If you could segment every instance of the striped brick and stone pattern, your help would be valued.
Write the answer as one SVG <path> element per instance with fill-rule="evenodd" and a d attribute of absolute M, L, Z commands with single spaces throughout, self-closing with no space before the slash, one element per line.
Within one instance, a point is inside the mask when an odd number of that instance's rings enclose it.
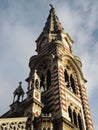
<path fill-rule="evenodd" d="M 87 97 L 86 90 L 85 86 L 83 85 L 82 84 L 81 91 L 81 97 L 84 111 L 85 120 L 86 126 L 86 130 L 94 130 L 92 121 L 90 111 Z"/>
<path fill-rule="evenodd" d="M 67 112 L 66 100 L 65 96 L 66 98 L 65 93 L 65 88 L 64 79 L 64 75 L 62 66 L 58 66 L 57 68 L 56 66 L 53 72 L 54 74 L 54 93 L 55 103 L 54 101 L 55 105 L 55 112 L 61 111 L 64 110 L 62 111 Z"/>

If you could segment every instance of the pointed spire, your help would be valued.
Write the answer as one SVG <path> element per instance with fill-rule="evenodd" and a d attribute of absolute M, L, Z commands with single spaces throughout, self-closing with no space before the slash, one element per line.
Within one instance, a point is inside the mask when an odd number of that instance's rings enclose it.
<path fill-rule="evenodd" d="M 49 17 L 48 15 L 47 22 L 46 21 L 45 26 L 43 30 L 43 32 L 47 33 L 51 32 L 52 33 L 56 33 L 64 31 L 64 30 L 59 20 L 59 19 L 56 14 L 55 9 L 53 6 L 53 5 L 50 4 L 51 9 L 50 10 Z"/>

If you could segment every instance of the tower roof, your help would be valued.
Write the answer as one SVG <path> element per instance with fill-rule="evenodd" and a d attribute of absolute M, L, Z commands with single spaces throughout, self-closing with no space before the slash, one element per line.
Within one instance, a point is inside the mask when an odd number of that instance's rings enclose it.
<path fill-rule="evenodd" d="M 61 24 L 57 15 L 56 16 L 55 7 L 54 9 L 53 5 L 50 4 L 51 10 L 50 8 L 49 15 L 45 24 L 45 27 L 43 29 L 43 34 L 45 32 L 46 33 L 50 33 L 48 32 L 55 33 L 64 31 L 64 29 Z"/>
<path fill-rule="evenodd" d="M 64 30 L 64 29 L 61 24 L 57 15 L 56 16 L 55 7 L 54 9 L 53 5 L 50 4 L 50 8 L 51 6 L 47 20 L 43 29 L 43 30 L 40 35 L 37 39 L 36 41 L 37 45 L 37 49 L 36 50 L 38 53 L 41 52 L 42 48 L 46 46 L 44 45 L 46 45 L 52 41 L 58 41 L 62 42 L 62 44 L 68 48 L 71 53 L 71 49 L 73 41 L 72 40 L 68 34 L 69 33 L 65 33 Z M 63 44 L 64 43 L 66 44 Z"/>

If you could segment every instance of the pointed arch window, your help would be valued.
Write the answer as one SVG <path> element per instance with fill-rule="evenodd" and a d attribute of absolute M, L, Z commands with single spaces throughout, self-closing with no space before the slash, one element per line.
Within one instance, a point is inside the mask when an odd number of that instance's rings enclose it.
<path fill-rule="evenodd" d="M 38 90 L 39 88 L 39 82 L 37 78 L 35 81 L 35 86 Z"/>
<path fill-rule="evenodd" d="M 72 111 L 69 105 L 68 111 L 71 122 L 73 122 L 73 118 Z"/>
<path fill-rule="evenodd" d="M 83 126 L 82 121 L 80 114 L 78 114 L 78 118 L 79 128 L 81 130 L 83 130 Z"/>
<path fill-rule="evenodd" d="M 66 69 L 65 69 L 64 73 L 65 83 L 66 87 L 69 87 L 69 76 Z"/>
<path fill-rule="evenodd" d="M 41 74 L 41 79 L 40 84 L 40 88 L 43 92 L 45 89 L 45 78 L 43 74 Z"/>
<path fill-rule="evenodd" d="M 71 73 L 70 79 L 71 87 L 74 93 L 76 93 L 74 80 L 72 75 Z"/>
<path fill-rule="evenodd" d="M 77 128 L 78 127 L 77 116 L 76 112 L 74 110 L 73 114 L 74 124 Z"/>
<path fill-rule="evenodd" d="M 51 85 L 51 73 L 49 69 L 47 71 L 47 90 Z"/>
<path fill-rule="evenodd" d="M 50 130 L 49 126 L 47 130 Z"/>

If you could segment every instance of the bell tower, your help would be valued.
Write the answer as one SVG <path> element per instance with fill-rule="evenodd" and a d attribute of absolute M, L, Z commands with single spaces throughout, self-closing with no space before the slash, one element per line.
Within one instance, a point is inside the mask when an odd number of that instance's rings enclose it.
<path fill-rule="evenodd" d="M 36 50 L 38 54 L 30 58 L 29 66 L 30 68 L 30 72 L 29 76 L 26 81 L 28 82 L 28 90 L 27 94 L 28 102 L 32 96 L 33 101 L 32 112 L 36 114 L 35 128 L 39 130 L 39 129 L 46 130 L 79 130 L 93 130 L 93 126 L 90 113 L 85 86 L 86 80 L 83 75 L 82 70 L 82 64 L 80 58 L 72 53 L 72 49 L 73 41 L 69 35 L 69 34 L 65 32 L 61 24 L 53 6 L 51 4 L 50 6 L 51 8 L 46 22 L 42 32 L 36 41 Z M 41 123 L 39 118 L 43 119 L 43 114 L 45 119 L 47 123 Z M 37 128 L 37 123 L 39 123 L 40 128 Z M 51 114 L 51 116 L 46 116 L 46 115 Z M 31 105 L 27 106 L 30 108 Z M 47 117 L 47 121 L 46 118 Z"/>

